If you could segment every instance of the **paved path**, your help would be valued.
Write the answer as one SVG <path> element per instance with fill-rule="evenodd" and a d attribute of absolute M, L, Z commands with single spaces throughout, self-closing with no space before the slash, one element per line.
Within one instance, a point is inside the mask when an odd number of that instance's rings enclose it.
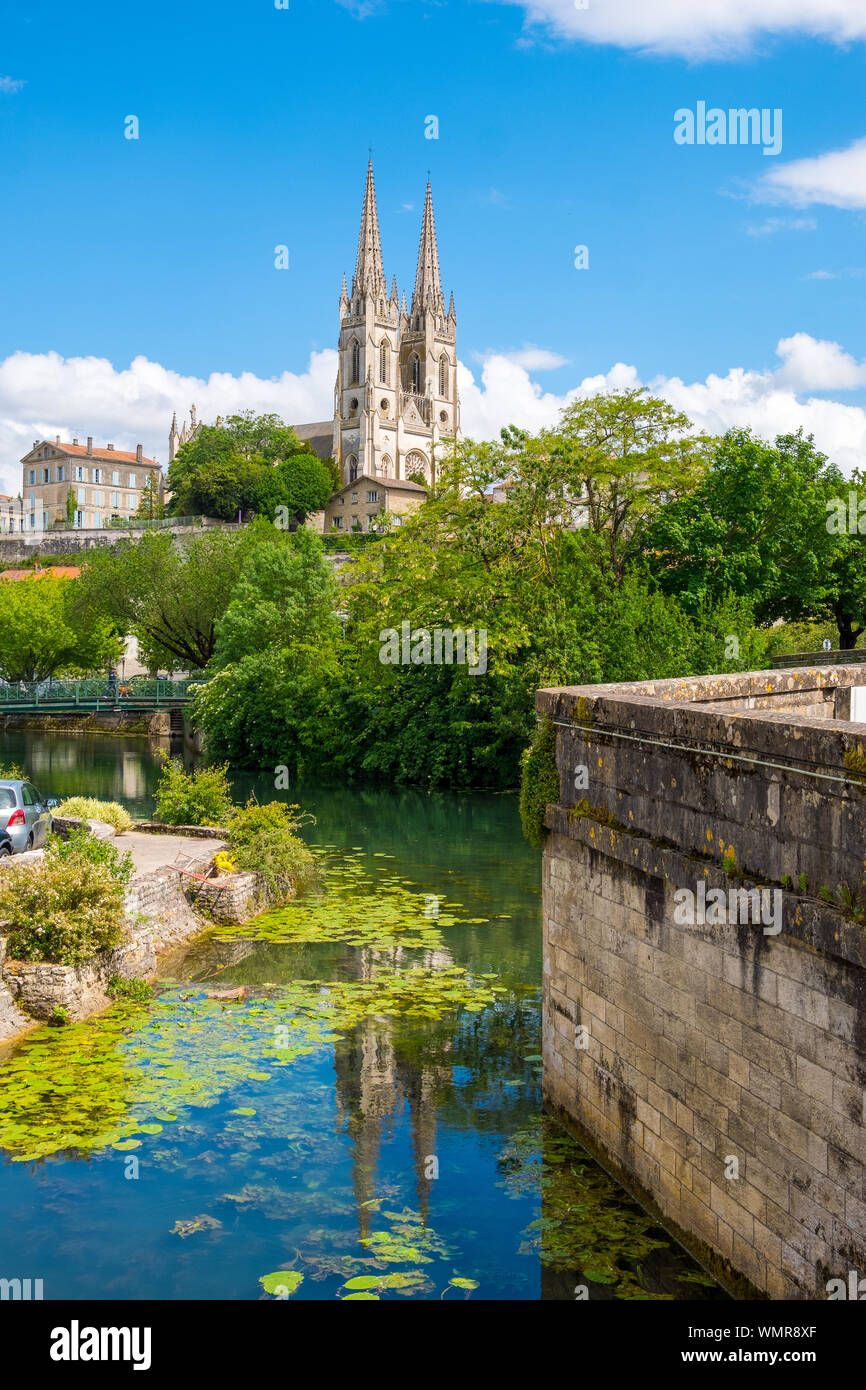
<path fill-rule="evenodd" d="M 168 834 L 151 834 L 134 831 L 129 831 L 114 838 L 113 843 L 121 855 L 127 851 L 131 852 L 135 869 L 135 878 L 167 865 L 173 864 L 180 850 L 196 859 L 203 859 L 227 847 L 225 841 L 216 839 L 204 839 Z"/>

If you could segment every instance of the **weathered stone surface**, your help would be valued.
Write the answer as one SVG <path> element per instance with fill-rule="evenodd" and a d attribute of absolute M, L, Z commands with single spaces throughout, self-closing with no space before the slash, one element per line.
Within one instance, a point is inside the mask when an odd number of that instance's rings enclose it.
<path fill-rule="evenodd" d="M 266 897 L 260 875 L 255 873 L 234 873 L 209 880 L 202 884 L 196 900 L 198 908 L 208 913 L 215 921 L 242 924 L 266 907 Z"/>
<path fill-rule="evenodd" d="M 863 790 L 844 762 L 845 752 L 866 742 L 866 726 L 835 721 L 839 693 L 864 680 L 862 667 L 839 667 L 539 692 L 538 708 L 556 717 L 561 803 L 548 809 L 549 837 L 543 858 L 545 1094 L 604 1158 L 706 1254 L 776 1298 L 825 1298 L 827 1279 L 866 1273 L 864 1088 L 866 1084 L 866 927 L 818 894 L 862 884 L 866 854 Z M 719 924 L 680 925 L 678 890 L 748 889 L 755 883 L 777 894 L 779 932 L 729 916 Z M 586 766 L 590 785 L 575 791 L 574 771 Z M 748 701 L 746 713 L 719 707 Z M 724 861 L 732 846 L 737 873 Z M 802 713 L 827 705 L 820 718 Z"/>

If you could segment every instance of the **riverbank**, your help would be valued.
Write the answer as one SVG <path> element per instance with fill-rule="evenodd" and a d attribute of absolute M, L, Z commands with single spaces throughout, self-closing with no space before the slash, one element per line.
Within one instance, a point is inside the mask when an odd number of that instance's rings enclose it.
<path fill-rule="evenodd" d="M 173 833 L 159 835 L 133 830 L 113 839 L 122 855 L 129 851 L 135 869 L 124 896 L 125 917 L 122 943 L 78 967 L 45 962 L 33 963 L 7 957 L 7 938 L 0 934 L 0 1042 L 10 1042 L 42 1021 L 79 1022 L 100 1012 L 112 1004 L 107 988 L 111 980 L 155 979 L 158 969 L 158 957 L 205 930 L 215 920 L 244 921 L 257 909 L 261 891 L 255 875 L 214 875 L 214 857 L 227 848 L 226 840 Z M 13 873 L 44 858 L 44 850 L 0 860 L 0 873 Z M 89 821 L 89 828 L 102 839 L 110 828 Z"/>

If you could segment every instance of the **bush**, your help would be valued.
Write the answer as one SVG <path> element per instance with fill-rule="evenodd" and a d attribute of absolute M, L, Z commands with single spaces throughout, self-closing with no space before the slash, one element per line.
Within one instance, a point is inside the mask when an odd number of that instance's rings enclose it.
<path fill-rule="evenodd" d="M 128 885 L 134 871 L 131 853 L 127 852 L 122 856 L 110 841 L 97 838 L 84 825 L 71 829 L 65 841 L 53 836 L 46 849 L 46 858 L 52 862 L 65 862 L 71 859 L 81 858 L 91 865 L 103 867 L 108 871 L 111 877 L 121 883 L 124 887 Z"/>
<path fill-rule="evenodd" d="M 8 948 L 11 959 L 79 966 L 101 951 L 115 947 L 121 939 L 124 917 L 124 886 L 106 862 L 96 862 L 91 854 L 64 846 L 64 853 L 48 853 L 42 862 L 21 867 L 0 879 L 0 921 L 9 937 Z"/>
<path fill-rule="evenodd" d="M 309 885 L 315 877 L 315 862 L 309 849 L 295 833 L 299 826 L 313 819 L 299 812 L 299 807 L 276 802 L 261 805 L 251 799 L 243 810 L 238 810 L 230 826 L 230 846 L 232 858 L 238 871 L 254 871 L 263 875 L 269 896 L 273 899 L 285 899 L 298 889 Z"/>
<path fill-rule="evenodd" d="M 178 759 L 167 759 L 164 755 L 164 764 L 155 794 L 156 818 L 167 825 L 212 826 L 225 826 L 235 813 L 227 773 L 229 764 L 223 764 L 187 773 Z"/>
<path fill-rule="evenodd" d="M 24 772 L 17 764 L 9 763 L 10 764 L 0 765 L 0 780 L 26 780 Z"/>
<path fill-rule="evenodd" d="M 140 1005 L 145 1005 L 153 1002 L 153 990 L 150 984 L 140 979 L 126 979 L 115 974 L 108 981 L 106 988 L 107 995 L 114 1000 L 121 1000 Z"/>
<path fill-rule="evenodd" d="M 550 717 L 545 717 L 538 725 L 531 746 L 523 753 L 519 809 L 524 835 L 533 847 L 538 848 L 542 845 L 545 835 L 544 818 L 547 804 L 559 802 L 559 776 L 556 763 L 556 729 Z"/>
<path fill-rule="evenodd" d="M 117 836 L 132 828 L 134 822 L 128 811 L 118 803 L 101 801 L 93 798 L 73 797 L 63 801 L 57 811 L 57 816 L 64 817 L 98 820 L 112 826 Z"/>

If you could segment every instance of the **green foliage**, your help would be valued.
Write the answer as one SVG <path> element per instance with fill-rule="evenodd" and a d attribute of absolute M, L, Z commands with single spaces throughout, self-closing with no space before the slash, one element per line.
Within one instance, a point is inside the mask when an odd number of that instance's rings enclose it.
<path fill-rule="evenodd" d="M 91 959 L 98 952 L 113 948 L 121 939 L 124 916 L 124 886 L 106 862 L 98 862 L 90 849 L 58 847 L 56 842 L 41 862 L 20 867 L 0 878 L 0 919 L 12 959 L 77 966 Z"/>
<path fill-rule="evenodd" d="M 106 993 L 113 1000 L 125 1000 L 137 1005 L 146 1005 L 152 1002 L 154 996 L 152 986 L 142 979 L 126 979 L 117 975 L 109 978 L 106 987 Z"/>
<path fill-rule="evenodd" d="M 208 766 L 187 773 L 180 760 L 167 758 L 163 754 L 163 766 L 154 796 L 157 820 L 169 825 L 208 826 L 224 827 L 234 814 L 227 764 Z"/>
<path fill-rule="evenodd" d="M 62 1006 L 56 1005 L 53 1010 L 51 1016 L 48 1020 L 48 1026 L 57 1027 L 68 1026 L 70 1021 L 70 1016 L 68 1010 Z"/>
<path fill-rule="evenodd" d="M 77 609 L 75 592 L 79 581 L 49 577 L 0 582 L 0 676 L 9 681 L 35 681 L 62 675 L 83 675 L 103 669 L 120 657 L 123 649 L 109 621 L 101 614 L 83 614 Z"/>
<path fill-rule="evenodd" d="M 832 620 L 838 628 L 842 647 L 851 647 L 866 623 L 866 536 L 833 530 L 830 514 L 836 501 L 847 498 L 852 486 L 803 433 L 779 436 L 771 446 L 746 429 L 733 429 L 718 442 L 709 470 L 697 488 L 665 505 L 647 534 L 647 552 L 662 590 L 678 594 L 689 612 L 703 601 L 717 602 L 725 592 L 748 597 L 758 622 L 766 625 L 780 618 L 793 622 Z"/>
<path fill-rule="evenodd" d="M 11 762 L 0 765 L 0 780 L 26 780 L 25 774 L 19 765 Z"/>
<path fill-rule="evenodd" d="M 117 836 L 133 828 L 133 820 L 128 811 L 118 803 L 101 801 L 93 798 L 73 797 L 64 800 L 56 812 L 57 816 L 63 818 L 80 818 L 84 820 L 96 820 L 112 826 Z"/>
<path fill-rule="evenodd" d="M 121 855 L 112 842 L 95 837 L 85 825 L 70 828 L 65 841 L 58 836 L 51 836 L 46 852 L 47 861 L 53 863 L 82 860 L 92 865 L 104 868 L 110 876 L 125 887 L 129 884 L 134 871 L 132 856 L 130 852 Z"/>
<path fill-rule="evenodd" d="M 547 805 L 558 803 L 560 794 L 559 775 L 556 762 L 556 728 L 549 716 L 545 716 L 538 724 L 531 745 L 525 749 L 521 762 L 520 813 L 523 832 L 530 844 L 537 848 L 541 846 L 545 837 L 544 818 Z"/>
<path fill-rule="evenodd" d="M 239 871 L 254 871 L 262 874 L 270 897 L 276 900 L 284 900 L 300 888 L 307 886 L 315 879 L 315 862 L 308 848 L 295 833 L 298 827 L 310 818 L 299 813 L 299 807 L 276 802 L 261 805 L 251 800 L 244 809 L 236 811 L 229 828 L 230 852 Z"/>
<path fill-rule="evenodd" d="M 303 521 L 308 514 L 325 506 L 334 488 L 331 471 L 292 430 L 275 415 L 255 416 L 249 411 L 201 428 L 194 439 L 180 448 L 168 471 L 167 483 L 172 494 L 171 509 L 175 515 L 204 515 L 229 522 L 252 511 L 276 521 L 278 508 L 284 508 L 292 522 Z"/>
<path fill-rule="evenodd" d="M 71 526 L 74 523 L 76 510 L 76 497 L 74 489 L 71 487 L 67 490 L 65 507 L 66 523 Z"/>
<path fill-rule="evenodd" d="M 462 916 L 458 905 L 437 897 L 433 911 L 429 899 L 383 868 L 373 873 L 361 855 L 342 852 L 316 856 L 318 890 L 265 913 L 246 924 L 227 923 L 216 926 L 213 933 L 220 938 L 265 941 L 282 944 L 332 941 L 384 951 L 397 946 L 404 949 L 435 950 L 444 948 L 443 928 L 484 924 L 486 919 Z"/>
<path fill-rule="evenodd" d="M 155 470 L 150 470 L 144 484 L 136 515 L 139 519 L 150 520 L 163 519 L 165 512 L 165 507 L 158 477 Z"/>
<path fill-rule="evenodd" d="M 321 542 L 311 531 L 303 529 L 284 535 L 278 546 L 265 539 L 252 545 L 244 572 L 236 583 L 226 612 L 218 627 L 212 679 L 198 688 L 190 707 L 190 717 L 206 734 L 209 754 L 238 766 L 284 765 L 296 770 L 308 749 L 320 741 L 324 709 L 339 672 L 337 655 L 342 633 L 334 612 L 337 601 L 332 569 L 325 558 Z"/>

